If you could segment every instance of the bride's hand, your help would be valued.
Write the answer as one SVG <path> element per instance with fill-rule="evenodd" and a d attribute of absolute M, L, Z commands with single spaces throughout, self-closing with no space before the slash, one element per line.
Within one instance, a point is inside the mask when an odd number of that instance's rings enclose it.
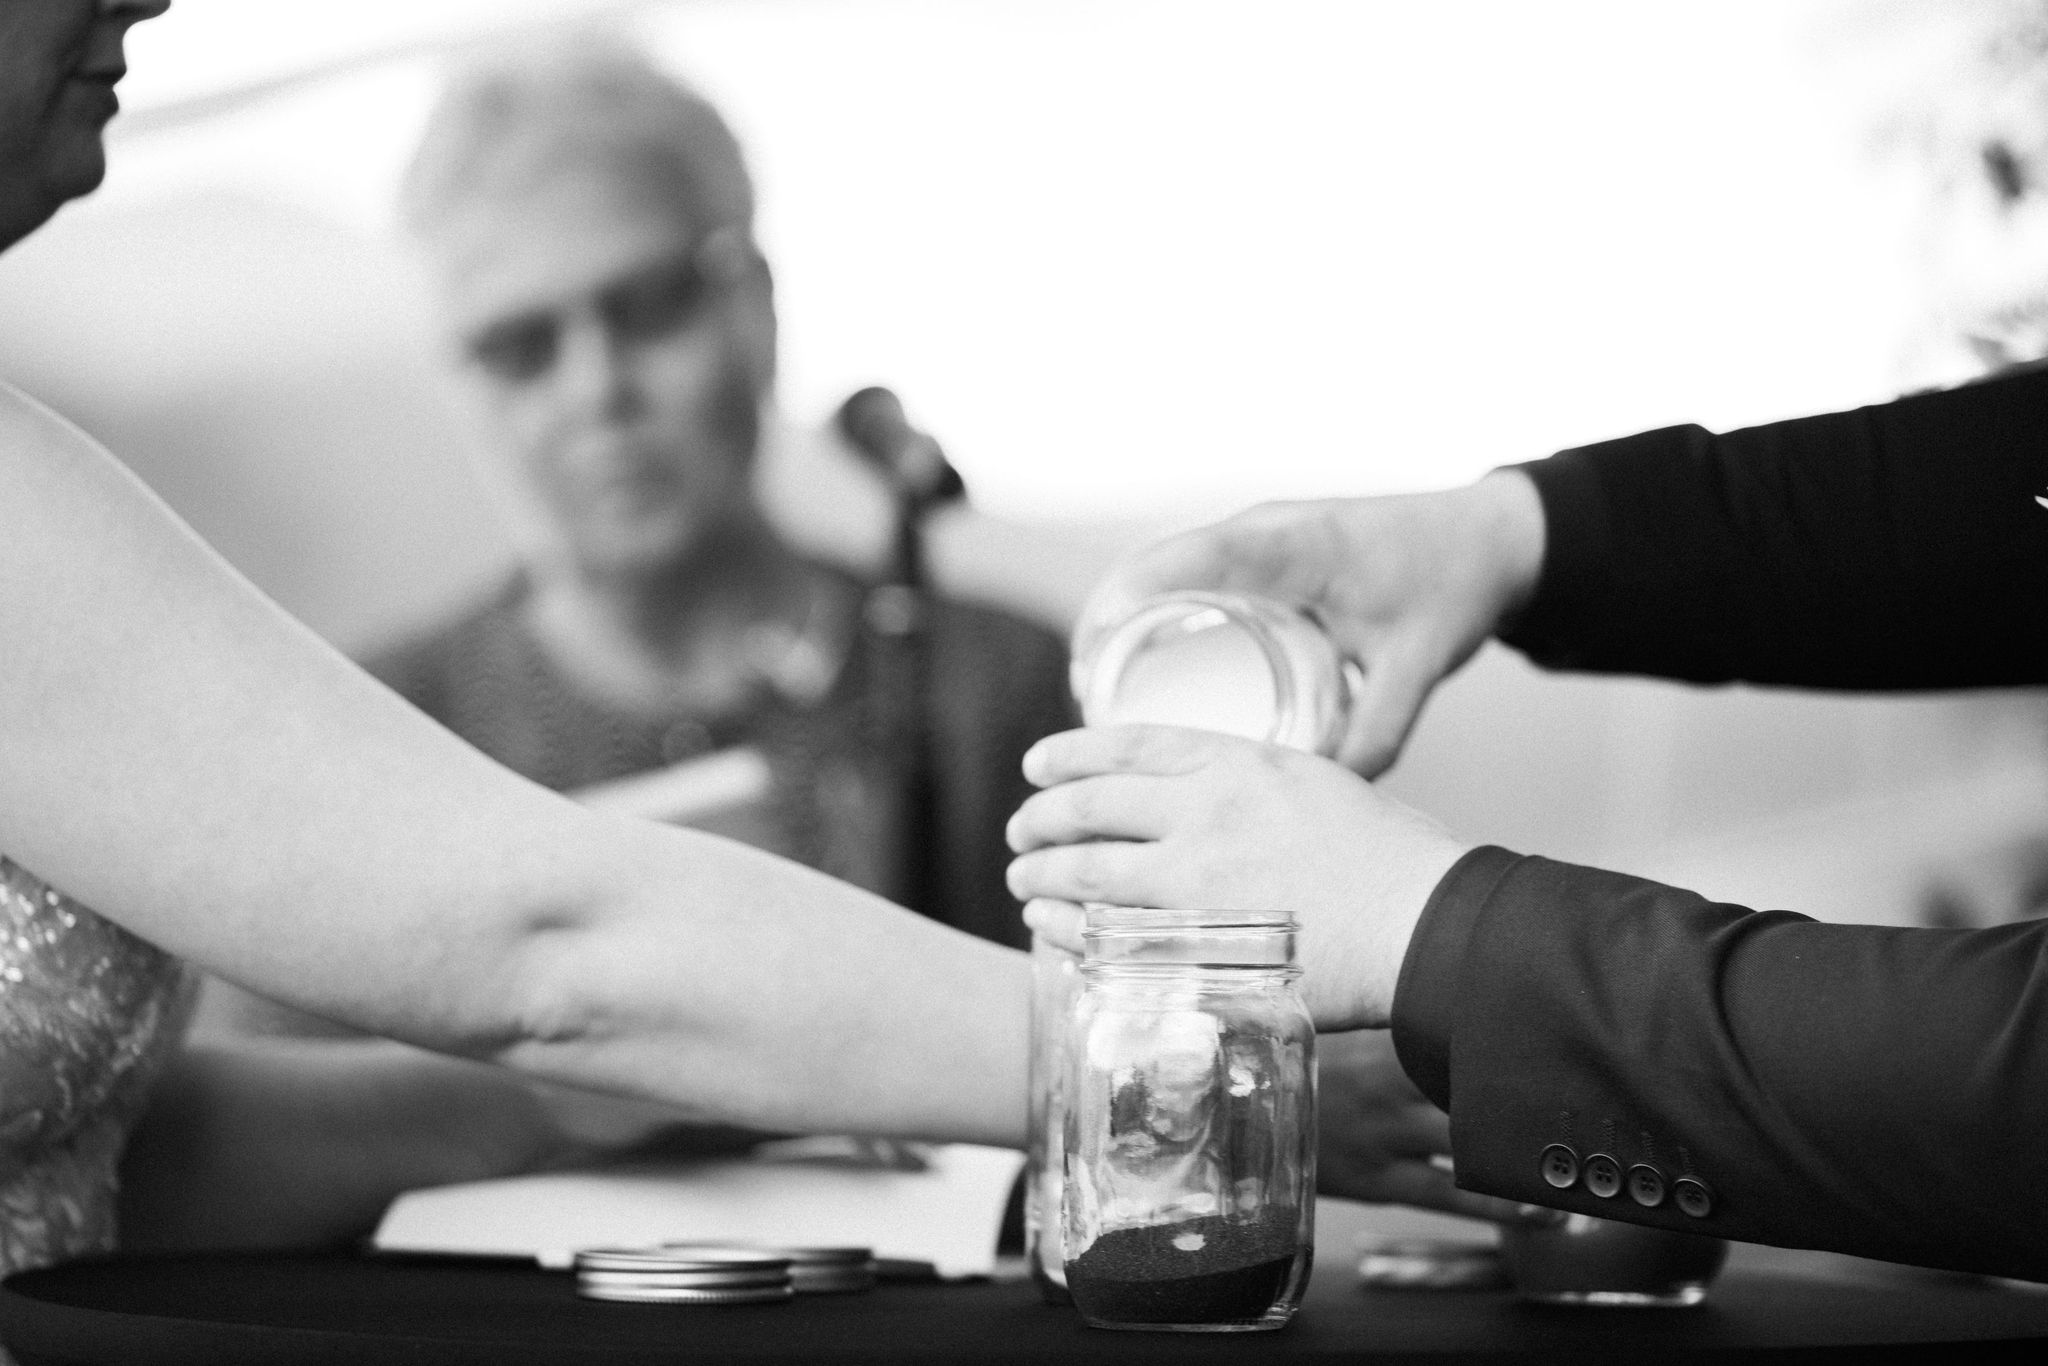
<path fill-rule="evenodd" d="M 1301 922 L 1302 994 L 1321 1029 L 1387 1025 L 1400 964 L 1419 914 L 1436 884 L 1467 847 L 1427 818 L 1385 797 L 1359 776 L 1328 760 L 1210 732 L 1155 726 L 1124 726 L 1065 732 L 1042 741 L 1025 757 L 1026 776 L 1044 788 L 1015 812 L 1007 832 L 1017 856 L 1008 873 L 1012 892 L 1030 903 L 1033 926 L 1072 938 L 1079 902 L 1170 908 L 1287 910 Z"/>

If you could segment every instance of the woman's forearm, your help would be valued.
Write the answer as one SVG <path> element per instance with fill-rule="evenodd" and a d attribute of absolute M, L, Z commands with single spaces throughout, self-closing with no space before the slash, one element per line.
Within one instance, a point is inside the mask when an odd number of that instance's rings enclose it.
<path fill-rule="evenodd" d="M 502 1060 L 551 1078 L 623 1088 L 760 1128 L 887 1131 L 1014 1142 L 1021 1134 L 1025 975 L 1022 958 L 922 920 L 806 869 L 713 837 L 590 813 L 499 768 L 369 679 L 244 582 L 87 437 L 0 388 L 0 497 L 13 529 L 0 543 L 0 633 L 10 660 L 0 672 L 0 849 L 128 928 L 251 990 L 340 1021 L 444 1051 Z"/>
<path fill-rule="evenodd" d="M 514 955 L 522 965 L 507 976 L 519 1004 L 519 1025 L 493 1056 L 537 1075 L 623 1089 L 687 1104 L 705 1117 L 773 1130 L 890 1133 L 1006 1144 L 1022 1142 L 1029 967 L 1023 955 L 961 934 L 800 865 L 705 834 L 621 819 L 604 821 L 583 832 L 591 847 L 564 859 L 565 865 L 601 870 L 602 881 L 587 913 L 532 936 Z"/>

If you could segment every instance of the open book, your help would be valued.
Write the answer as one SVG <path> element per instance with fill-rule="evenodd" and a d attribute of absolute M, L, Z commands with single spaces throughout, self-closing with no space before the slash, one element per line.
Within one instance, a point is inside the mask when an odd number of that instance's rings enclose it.
<path fill-rule="evenodd" d="M 671 1241 L 719 1241 L 771 1246 L 867 1246 L 884 1259 L 929 1263 L 944 1278 L 991 1275 L 1002 1216 L 1023 1156 L 1013 1151 L 966 1144 L 920 1148 L 921 1163 L 871 1161 L 844 1139 L 798 1140 L 767 1144 L 742 1158 L 641 1163 L 466 1183 L 409 1192 L 393 1202 L 372 1239 L 375 1249 L 391 1252 L 530 1256 L 549 1266 L 569 1266 L 578 1248 L 642 1246 Z"/>

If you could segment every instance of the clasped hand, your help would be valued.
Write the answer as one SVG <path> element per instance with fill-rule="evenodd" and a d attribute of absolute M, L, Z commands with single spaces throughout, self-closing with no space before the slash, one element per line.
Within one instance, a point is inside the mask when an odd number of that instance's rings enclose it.
<path fill-rule="evenodd" d="M 1025 773 L 1042 791 L 1025 801 L 1009 822 L 1011 888 L 1040 932 L 1070 936 L 1080 902 L 1173 908 L 1274 909 L 1290 912 L 1302 925 L 1303 995 L 1320 1029 L 1387 1025 L 1402 955 L 1425 900 L 1465 847 L 1434 822 L 1377 792 L 1369 783 L 1328 760 L 1220 734 L 1162 726 L 1121 726 L 1064 732 L 1039 742 L 1025 757 Z"/>
<path fill-rule="evenodd" d="M 1285 909 L 1302 923 L 1303 994 L 1320 1029 L 1387 1024 L 1402 956 L 1427 896 L 1465 848 L 1431 820 L 1378 793 L 1369 783 L 1329 760 L 1202 731 L 1133 726 L 1069 732 L 1046 739 L 1026 756 L 1026 773 L 1045 788 L 1022 806 L 1010 822 L 1011 884 L 1035 930 L 1077 948 L 1082 901 L 1165 907 Z M 1326 1194 L 1417 1205 L 1500 1222 L 1522 1217 L 1514 1204 L 1457 1190 L 1440 1160 L 1449 1153 L 1448 1120 L 1406 1079 L 1385 1032 L 1352 1032 L 1323 1040 L 1320 1187 Z"/>

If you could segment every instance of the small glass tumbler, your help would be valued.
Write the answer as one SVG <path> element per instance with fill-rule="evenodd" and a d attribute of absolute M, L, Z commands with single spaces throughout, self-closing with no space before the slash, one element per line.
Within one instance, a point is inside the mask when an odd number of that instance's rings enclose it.
<path fill-rule="evenodd" d="M 1096 908 L 1091 915 L 1069 1031 L 1063 1232 L 1066 1287 L 1086 1323 L 1106 1328 L 1219 1333 L 1281 1328 L 1292 1318 L 1306 1285 L 1312 1260 L 1316 1138 L 1313 1025 L 1294 988 L 1295 923 L 1278 912 L 1205 912 Z"/>
<path fill-rule="evenodd" d="M 1725 1240 L 1572 1213 L 1558 1224 L 1541 1227 L 1502 1227 L 1501 1246 L 1513 1286 L 1521 1299 L 1550 1304 L 1613 1307 L 1684 1307 L 1700 1304 L 1728 1255 Z"/>

